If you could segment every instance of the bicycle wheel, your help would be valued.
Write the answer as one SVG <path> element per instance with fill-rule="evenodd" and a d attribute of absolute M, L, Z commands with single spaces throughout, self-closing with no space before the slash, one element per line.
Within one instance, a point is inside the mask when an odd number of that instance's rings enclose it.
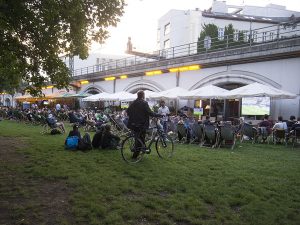
<path fill-rule="evenodd" d="M 168 135 L 167 134 L 165 138 L 159 136 L 156 141 L 156 145 L 155 145 L 157 153 L 158 154 L 160 158 L 171 158 L 173 156 L 174 148 L 174 144 L 172 138 Z"/>
<path fill-rule="evenodd" d="M 145 148 L 144 145 L 140 139 L 135 139 L 135 137 L 131 136 L 130 136 L 123 140 L 121 150 L 122 158 L 128 163 L 136 163 L 140 161 L 143 157 L 144 153 L 145 152 L 141 150 L 144 148 Z M 137 146 L 139 147 L 136 147 Z"/>

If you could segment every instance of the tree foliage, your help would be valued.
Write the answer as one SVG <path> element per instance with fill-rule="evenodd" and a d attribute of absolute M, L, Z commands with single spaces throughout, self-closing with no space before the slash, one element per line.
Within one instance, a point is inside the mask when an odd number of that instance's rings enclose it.
<path fill-rule="evenodd" d="M 235 30 L 232 24 L 230 24 L 224 28 L 224 36 L 220 39 L 218 32 L 218 27 L 214 24 L 206 24 L 202 25 L 202 30 L 198 39 L 197 46 L 198 53 L 204 52 L 208 50 L 208 49 L 211 50 L 222 49 L 235 46 L 244 43 L 244 35 L 242 31 Z M 207 48 L 208 46 L 204 44 L 206 43 L 205 42 L 209 36 L 210 42 L 209 48 Z M 236 38 L 235 35 L 239 35 Z"/>
<path fill-rule="evenodd" d="M 0 0 L 0 92 L 3 91 L 13 92 L 23 82 L 32 93 L 36 94 L 40 92 L 42 86 L 49 82 L 53 83 L 59 88 L 63 88 L 68 86 L 70 79 L 70 74 L 67 67 L 59 58 L 60 55 L 78 55 L 82 60 L 88 57 L 88 49 L 92 40 L 101 43 L 109 36 L 107 29 L 110 26 L 116 26 L 120 16 L 122 15 L 125 4 L 124 0 Z"/>

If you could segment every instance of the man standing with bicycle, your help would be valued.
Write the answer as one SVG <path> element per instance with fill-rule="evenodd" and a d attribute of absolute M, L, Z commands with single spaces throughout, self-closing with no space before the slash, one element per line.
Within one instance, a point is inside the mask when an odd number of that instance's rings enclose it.
<path fill-rule="evenodd" d="M 149 118 L 150 116 L 155 117 L 160 117 L 162 116 L 158 114 L 153 112 L 150 108 L 148 104 L 145 100 L 145 95 L 144 91 L 140 90 L 142 91 L 138 91 L 137 95 L 137 99 L 131 104 L 127 110 L 127 114 L 129 118 L 128 121 L 128 125 L 127 127 L 132 130 L 137 134 L 138 134 L 138 138 L 145 144 L 145 139 L 146 131 L 149 127 Z M 136 158 L 139 154 L 138 150 L 136 153 L 135 151 L 132 158 Z M 135 146 L 136 148 L 139 147 L 143 147 L 141 146 Z M 137 145 L 141 143 L 136 143 L 136 145 Z M 147 151 L 146 149 L 146 153 L 148 153 Z"/>

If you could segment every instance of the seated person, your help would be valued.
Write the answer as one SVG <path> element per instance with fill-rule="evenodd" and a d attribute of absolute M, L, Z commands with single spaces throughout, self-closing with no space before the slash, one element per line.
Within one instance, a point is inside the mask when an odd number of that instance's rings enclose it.
<path fill-rule="evenodd" d="M 99 130 L 98 128 L 92 140 L 92 144 L 93 148 L 97 148 L 101 147 L 102 143 L 102 136 L 105 125 L 103 125 L 99 127 Z"/>
<path fill-rule="evenodd" d="M 70 131 L 68 137 L 75 136 L 76 136 L 80 139 L 79 140 L 81 139 L 81 135 L 78 128 L 80 127 L 76 124 L 73 125 L 73 130 Z"/>
<path fill-rule="evenodd" d="M 210 116 L 206 116 L 206 118 L 203 122 L 203 125 L 209 125 L 213 124 L 210 120 Z"/>
<path fill-rule="evenodd" d="M 74 123 L 73 128 L 69 133 L 65 141 L 65 147 L 68 148 L 73 149 L 77 149 L 80 141 L 81 139 L 81 135 L 78 129 L 78 126 L 79 125 L 75 124 Z M 67 144 L 67 141 L 68 137 L 78 137 L 78 139 L 77 146 L 75 143 L 69 144 Z"/>
<path fill-rule="evenodd" d="M 187 137 L 186 143 L 190 143 L 191 133 L 191 129 L 189 125 L 187 117 L 185 116 L 184 118 L 182 117 L 181 116 L 178 122 L 178 124 L 183 124 L 186 132 L 186 139 Z M 178 139 L 180 142 L 183 137 L 182 134 L 178 131 Z"/>
<path fill-rule="evenodd" d="M 106 124 L 103 131 L 101 141 L 101 148 L 104 149 L 115 149 L 119 146 L 120 138 L 117 136 L 111 133 L 111 126 L 108 124 Z"/>
<path fill-rule="evenodd" d="M 58 122 L 54 116 L 52 116 L 54 115 L 50 113 L 47 118 L 48 119 L 46 119 L 49 126 L 53 128 L 58 127 L 64 134 L 65 132 L 65 128 L 63 123 L 62 122 Z"/>
<path fill-rule="evenodd" d="M 78 117 L 72 110 L 71 113 L 70 111 L 68 115 L 69 117 L 70 123 L 78 123 L 82 125 L 86 124 L 85 123 L 85 119 L 82 117 Z"/>
<path fill-rule="evenodd" d="M 128 123 L 128 119 L 129 119 L 127 116 L 123 118 L 122 121 L 125 125 L 127 128 Z"/>
<path fill-rule="evenodd" d="M 286 122 L 283 122 L 283 120 L 282 116 L 279 116 L 278 118 L 278 122 L 274 124 L 276 125 L 273 126 L 273 130 L 280 129 L 286 130 L 284 131 L 287 132 L 288 130 Z"/>
<path fill-rule="evenodd" d="M 292 125 L 291 130 L 291 131 L 289 132 L 294 133 L 297 128 L 297 130 L 300 129 L 300 117 L 298 117 L 296 122 Z"/>
<path fill-rule="evenodd" d="M 292 115 L 291 117 L 290 115 L 290 120 L 286 122 L 287 124 L 288 130 L 290 131 L 292 127 L 297 121 L 296 122 L 296 117 Z"/>
<path fill-rule="evenodd" d="M 269 121 L 269 116 L 267 115 L 265 115 L 263 121 L 262 121 L 257 125 L 260 127 L 266 127 L 268 134 L 272 133 L 271 132 L 271 128 L 272 126 L 270 122 Z M 260 132 L 260 129 L 257 131 Z"/>
<path fill-rule="evenodd" d="M 27 119 L 31 122 L 34 122 L 33 114 L 29 109 L 26 115 Z"/>

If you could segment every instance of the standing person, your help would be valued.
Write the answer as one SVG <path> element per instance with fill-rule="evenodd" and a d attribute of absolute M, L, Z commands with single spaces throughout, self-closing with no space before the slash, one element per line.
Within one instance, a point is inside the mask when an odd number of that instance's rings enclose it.
<path fill-rule="evenodd" d="M 160 104 L 160 108 L 158 110 L 158 114 L 159 114 L 163 116 L 162 118 L 162 122 L 164 133 L 167 133 L 167 128 L 168 116 L 170 113 L 169 108 L 165 105 L 165 101 L 161 101 Z"/>
<path fill-rule="evenodd" d="M 146 131 L 149 127 L 149 116 L 156 117 L 161 117 L 159 114 L 152 112 L 148 104 L 144 99 L 145 99 L 145 95 L 144 91 L 138 91 L 137 95 L 137 99 L 131 104 L 127 110 L 128 120 L 128 128 L 134 131 L 145 145 L 145 139 Z M 139 154 L 139 152 L 134 152 L 133 157 L 133 158 L 137 158 Z M 141 146 L 137 146 L 135 147 L 139 147 Z"/>

